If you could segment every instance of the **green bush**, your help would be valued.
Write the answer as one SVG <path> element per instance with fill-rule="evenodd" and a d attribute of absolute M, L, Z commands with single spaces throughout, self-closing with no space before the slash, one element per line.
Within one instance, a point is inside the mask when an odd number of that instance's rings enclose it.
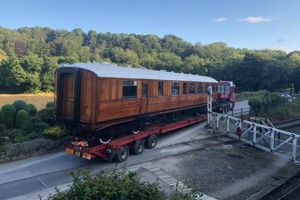
<path fill-rule="evenodd" d="M 0 145 L 6 144 L 4 143 L 9 139 L 7 135 L 6 134 L 6 130 L 4 125 L 2 124 L 0 124 Z"/>
<path fill-rule="evenodd" d="M 49 124 L 40 120 L 39 118 L 35 117 L 34 118 L 30 118 L 30 121 L 26 123 L 27 124 L 23 127 L 22 128 L 22 133 L 25 135 L 30 135 L 35 138 L 42 136 L 43 131 L 50 126 L 49 125 Z"/>
<path fill-rule="evenodd" d="M 15 107 L 17 111 L 22 110 L 27 110 L 27 103 L 24 101 L 20 100 L 16 100 L 13 104 Z"/>
<path fill-rule="evenodd" d="M 131 172 L 127 173 L 124 171 L 118 173 L 115 169 L 110 171 L 103 171 L 95 176 L 91 176 L 89 172 L 85 171 L 72 173 L 73 183 L 68 191 L 62 192 L 57 191 L 57 193 L 53 195 L 50 195 L 48 199 L 55 200 L 62 200 L 85 199 L 115 199 L 130 200 L 134 199 L 143 200 L 161 200 L 166 199 L 166 195 L 161 191 L 160 191 L 157 183 L 150 184 L 150 183 L 141 182 L 139 178 L 135 174 Z"/>
<path fill-rule="evenodd" d="M 20 134 L 21 134 L 21 133 L 19 129 L 14 129 L 15 128 L 11 129 L 7 129 L 5 130 L 5 134 L 9 139 L 9 141 L 13 143 L 15 142 L 15 138 Z"/>
<path fill-rule="evenodd" d="M 270 94 L 263 96 L 255 96 L 249 99 L 249 104 L 251 108 L 251 109 L 254 113 L 255 116 L 268 116 L 271 111 L 283 105 L 286 101 L 284 98 L 278 95 L 273 93 L 274 94 Z"/>
<path fill-rule="evenodd" d="M 53 118 L 54 114 L 54 110 L 50 108 L 45 108 L 47 109 L 43 109 L 38 112 L 38 115 L 41 120 L 45 122 L 49 122 L 50 119 Z"/>
<path fill-rule="evenodd" d="M 17 143 L 5 145 L 5 156 L 9 158 L 17 157 L 21 155 L 31 155 L 37 152 L 41 151 L 46 152 L 44 151 L 55 150 L 60 149 L 61 145 L 61 141 L 53 141 L 55 140 L 40 138 L 42 139 L 35 139 L 33 140 L 20 143 Z"/>
<path fill-rule="evenodd" d="M 1 110 L 3 118 L 3 122 L 7 129 L 8 128 L 12 128 L 14 127 L 14 123 L 15 117 L 16 109 L 13 105 L 9 104 L 5 104 L 7 105 L 2 106 Z"/>
<path fill-rule="evenodd" d="M 27 112 L 28 111 L 23 110 L 19 110 L 16 115 L 15 126 L 16 128 L 20 128 L 24 126 L 29 120 L 29 116 Z"/>
<path fill-rule="evenodd" d="M 66 135 L 65 130 L 62 128 L 58 126 L 53 126 L 55 127 L 50 127 L 46 129 L 43 131 L 43 135 L 46 137 L 55 138 L 60 138 Z"/>
<path fill-rule="evenodd" d="M 54 102 L 49 102 L 46 104 L 46 108 L 49 109 L 54 109 Z"/>
<path fill-rule="evenodd" d="M 33 104 L 28 104 L 27 107 L 27 109 L 26 109 L 29 115 L 31 116 L 35 116 L 36 115 L 38 110 L 37 109 Z"/>
<path fill-rule="evenodd" d="M 3 124 L 3 117 L 2 110 L 0 110 L 0 124 Z"/>

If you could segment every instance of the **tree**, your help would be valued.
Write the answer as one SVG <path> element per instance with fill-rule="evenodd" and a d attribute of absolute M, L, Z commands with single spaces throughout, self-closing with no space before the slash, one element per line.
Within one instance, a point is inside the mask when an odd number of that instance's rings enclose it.
<path fill-rule="evenodd" d="M 294 83 L 296 90 L 300 90 L 299 76 L 300 66 L 300 52 L 295 51 L 288 54 L 282 51 L 274 50 L 262 50 L 240 49 L 233 48 L 228 46 L 222 42 L 218 42 L 206 45 L 200 43 L 192 44 L 174 35 L 166 35 L 162 38 L 155 35 L 120 34 L 104 33 L 98 33 L 92 30 L 87 33 L 87 34 L 80 29 L 75 29 L 71 31 L 61 30 L 55 30 L 48 28 L 37 27 L 31 28 L 22 28 L 14 30 L 0 27 L 0 89 L 10 92 L 49 91 L 53 91 L 54 78 L 53 74 L 58 65 L 62 63 L 91 62 L 113 62 L 120 65 L 143 66 L 153 69 L 163 69 L 171 71 L 191 73 L 211 76 L 217 79 L 228 80 L 234 81 L 240 91 L 266 89 L 273 90 L 286 87 Z"/>
<path fill-rule="evenodd" d="M 161 69 L 171 71 L 175 71 L 179 72 L 180 71 L 182 66 L 182 62 L 181 57 L 180 57 L 173 53 L 165 52 L 163 52 L 158 54 L 155 64 L 155 68 L 160 70 Z"/>
<path fill-rule="evenodd" d="M 19 60 L 15 57 L 12 57 L 2 65 L 2 69 L 1 72 L 2 76 L 1 78 L 3 81 L 3 85 L 4 89 L 22 92 L 26 91 L 28 88 L 28 76 L 26 72 L 22 67 L 20 64 Z"/>
<path fill-rule="evenodd" d="M 207 63 L 204 59 L 199 57 L 200 56 L 195 55 L 191 55 L 187 57 L 185 57 L 183 67 L 184 65 L 184 67 L 183 71 L 187 73 L 195 73 L 204 75 L 207 74 L 207 68 L 206 70 L 205 66 Z"/>
<path fill-rule="evenodd" d="M 0 51 L 0 64 L 3 60 L 4 61 L 7 59 L 7 55 L 1 48 Z"/>
<path fill-rule="evenodd" d="M 33 54 L 31 54 L 27 56 L 22 56 L 20 60 L 20 63 L 22 67 L 26 72 L 31 73 L 40 73 L 41 71 L 42 66 L 44 63 L 43 64 L 43 59 L 38 56 L 39 55 Z"/>

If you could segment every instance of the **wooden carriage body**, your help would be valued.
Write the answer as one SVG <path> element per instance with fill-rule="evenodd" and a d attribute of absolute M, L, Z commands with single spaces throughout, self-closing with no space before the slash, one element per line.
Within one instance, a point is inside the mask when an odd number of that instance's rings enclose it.
<path fill-rule="evenodd" d="M 97 124 L 113 122 L 116 123 L 142 116 L 158 113 L 168 112 L 173 110 L 186 108 L 201 105 L 206 106 L 207 98 L 206 90 L 210 84 L 215 92 L 217 88 L 217 81 L 210 77 L 171 72 L 152 70 L 141 68 L 121 67 L 116 65 L 104 63 L 77 63 L 79 64 L 61 65 L 56 72 L 55 91 L 55 113 L 57 119 L 75 123 L 96 125 Z"/>

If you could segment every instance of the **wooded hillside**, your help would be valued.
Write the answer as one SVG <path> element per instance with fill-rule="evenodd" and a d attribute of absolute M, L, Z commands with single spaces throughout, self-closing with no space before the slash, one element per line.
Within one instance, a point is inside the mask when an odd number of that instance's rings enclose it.
<path fill-rule="evenodd" d="M 155 35 L 118 34 L 106 33 L 98 33 L 94 31 L 84 32 L 80 29 L 76 29 L 72 31 L 58 30 L 47 28 L 36 27 L 34 28 L 21 28 L 16 30 L 0 28 L 0 90 L 6 92 L 28 92 L 49 91 L 53 91 L 54 72 L 60 63 L 89 62 L 113 62 L 121 65 L 142 66 L 153 69 L 163 69 L 171 71 L 190 73 L 211 76 L 219 80 L 231 80 L 235 82 L 240 91 L 257 90 L 263 89 L 274 90 L 279 88 L 288 87 L 291 83 L 295 84 L 296 89 L 300 90 L 300 52 L 293 52 L 288 54 L 282 51 L 238 49 L 230 47 L 221 42 L 205 45 L 198 43 L 194 45 L 180 38 L 173 35 L 167 35 L 162 38 Z"/>

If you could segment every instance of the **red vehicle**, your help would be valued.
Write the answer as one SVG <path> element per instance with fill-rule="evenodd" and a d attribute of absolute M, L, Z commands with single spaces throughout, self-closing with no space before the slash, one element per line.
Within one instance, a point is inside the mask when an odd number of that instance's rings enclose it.
<path fill-rule="evenodd" d="M 213 109 L 218 112 L 226 113 L 231 110 L 235 110 L 234 109 L 236 98 L 236 88 L 232 81 L 219 81 L 218 86 L 217 98 L 215 102 L 214 101 Z"/>

